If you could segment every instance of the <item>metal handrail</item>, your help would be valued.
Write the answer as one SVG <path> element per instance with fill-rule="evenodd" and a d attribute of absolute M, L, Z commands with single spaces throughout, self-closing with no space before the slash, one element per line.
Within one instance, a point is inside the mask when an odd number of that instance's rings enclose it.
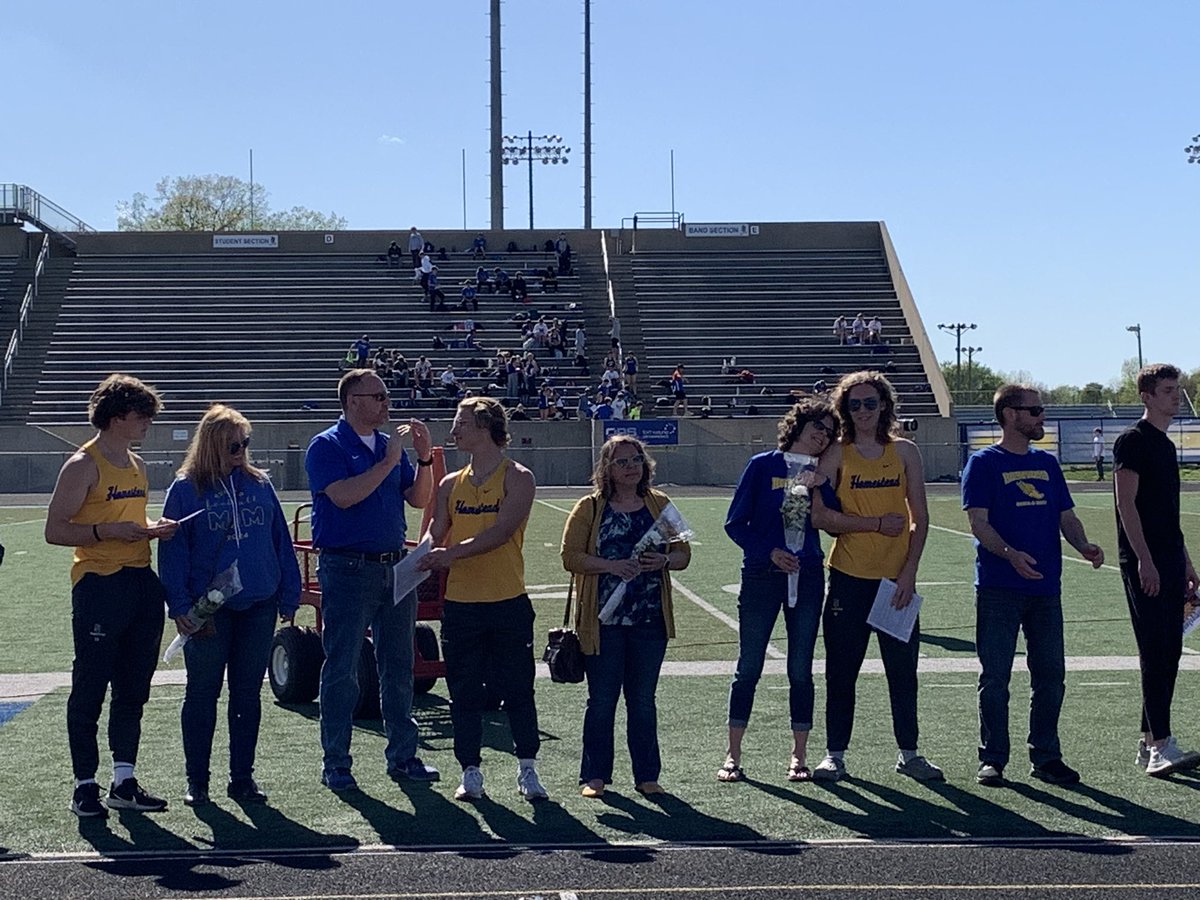
<path fill-rule="evenodd" d="M 5 354 L 2 379 L 0 379 L 0 405 L 2 405 L 3 399 L 3 392 L 7 390 L 7 379 L 12 369 L 13 361 L 17 355 L 18 339 L 18 332 L 14 329 Z"/>
<path fill-rule="evenodd" d="M 38 296 L 40 276 L 44 270 L 47 259 L 49 255 L 49 235 L 43 235 L 42 245 L 35 264 L 33 280 L 33 293 L 34 297 Z"/>
<path fill-rule="evenodd" d="M 27 220 L 40 227 L 55 231 L 68 233 L 91 232 L 96 231 L 78 218 L 26 185 L 11 183 L 0 183 L 0 214 L 6 214 L 20 220 Z"/>
<path fill-rule="evenodd" d="M 619 240 L 618 253 L 624 254 L 626 223 L 630 223 L 632 234 L 629 252 L 636 253 L 636 247 L 637 233 L 639 226 L 654 225 L 666 225 L 673 230 L 681 230 L 684 225 L 684 213 L 675 211 L 668 212 L 649 211 L 636 213 L 631 217 L 622 217 Z"/>
<path fill-rule="evenodd" d="M 605 233 L 602 229 L 600 232 L 600 240 L 605 278 L 610 314 L 614 319 L 616 316 L 615 297 L 613 289 L 607 245 L 607 238 Z"/>

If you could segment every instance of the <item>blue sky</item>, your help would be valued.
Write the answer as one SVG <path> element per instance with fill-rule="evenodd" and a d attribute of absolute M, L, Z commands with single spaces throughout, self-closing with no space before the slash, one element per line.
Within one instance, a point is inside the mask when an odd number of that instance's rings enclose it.
<path fill-rule="evenodd" d="M 935 322 L 976 322 L 968 341 L 984 348 L 976 360 L 1005 371 L 1024 370 L 1046 384 L 1110 382 L 1137 347 L 1125 325 L 1141 323 L 1145 358 L 1200 367 L 1194 324 L 1200 283 L 1200 166 L 1187 164 L 1183 148 L 1200 129 L 1194 70 L 1200 4 L 1185 2 L 881 2 L 593 0 L 594 226 L 614 227 L 637 211 L 670 209 L 670 152 L 675 151 L 675 205 L 692 221 L 885 220 L 940 358 L 953 357 L 954 339 L 937 331 Z M 21 61 L 4 102 L 8 139 L 0 156 L 0 181 L 25 182 L 101 230 L 115 228 L 115 205 L 168 174 L 247 174 L 249 148 L 275 208 L 302 205 L 347 216 L 351 228 L 462 227 L 462 151 L 466 151 L 467 226 L 488 226 L 488 1 L 446 0 L 430 5 L 365 2 L 59 0 L 50 7 L 15 3 L 4 11 L 6 43 Z M 571 165 L 535 168 L 536 224 L 579 227 L 582 217 L 582 4 L 576 0 L 511 0 L 503 5 L 505 132 L 562 133 L 573 148 Z M 525 170 L 507 167 L 506 226 L 527 223 Z"/>

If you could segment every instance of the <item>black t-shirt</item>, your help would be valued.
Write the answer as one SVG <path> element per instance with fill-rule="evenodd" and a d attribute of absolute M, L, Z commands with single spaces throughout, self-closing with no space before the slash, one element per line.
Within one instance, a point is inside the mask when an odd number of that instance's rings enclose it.
<path fill-rule="evenodd" d="M 1156 566 L 1161 569 L 1167 564 L 1177 564 L 1182 556 L 1184 543 L 1180 523 L 1180 482 L 1176 447 L 1166 433 L 1142 419 L 1118 436 L 1113 447 L 1114 470 L 1127 469 L 1137 473 L 1139 479 L 1135 502 L 1146 542 Z M 1129 543 L 1118 510 L 1117 519 L 1119 557 L 1121 564 L 1137 565 L 1137 558 Z"/>

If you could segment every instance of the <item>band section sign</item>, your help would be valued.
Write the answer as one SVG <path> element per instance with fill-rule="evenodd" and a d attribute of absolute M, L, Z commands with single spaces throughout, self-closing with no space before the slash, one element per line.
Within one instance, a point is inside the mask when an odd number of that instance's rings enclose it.
<path fill-rule="evenodd" d="M 678 423 L 672 419 L 658 420 L 607 420 L 604 424 L 603 433 L 604 441 L 615 435 L 623 435 L 635 437 L 648 445 L 678 445 Z"/>
<path fill-rule="evenodd" d="M 278 235 L 274 234 L 268 235 L 262 234 L 258 235 L 244 234 L 231 235 L 225 234 L 214 234 L 212 245 L 214 249 L 274 249 L 279 247 Z"/>
<path fill-rule="evenodd" d="M 748 237 L 753 233 L 757 233 L 757 226 L 753 227 L 747 224 L 725 223 L 684 223 L 684 233 L 686 238 L 701 237 Z"/>

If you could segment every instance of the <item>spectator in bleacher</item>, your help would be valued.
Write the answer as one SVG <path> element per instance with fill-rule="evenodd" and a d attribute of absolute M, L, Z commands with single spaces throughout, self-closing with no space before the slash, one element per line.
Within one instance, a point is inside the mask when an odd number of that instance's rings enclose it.
<path fill-rule="evenodd" d="M 421 251 L 419 266 L 416 271 L 414 280 L 418 282 L 422 289 L 423 293 L 427 294 L 428 286 L 428 279 L 433 267 L 433 263 L 432 259 L 428 253 Z"/>
<path fill-rule="evenodd" d="M 741 475 L 726 518 L 725 531 L 744 553 L 738 602 L 739 654 L 729 694 L 728 716 L 729 740 L 726 761 L 716 775 L 720 782 L 735 782 L 745 778 L 741 765 L 742 745 L 771 635 L 781 610 L 786 624 L 789 708 L 793 747 L 786 776 L 789 781 L 809 781 L 813 775 L 807 765 L 807 744 L 814 716 L 813 654 L 819 625 L 824 591 L 823 556 L 818 533 L 809 514 L 809 492 L 827 479 L 816 472 L 817 460 L 837 435 L 833 408 L 826 402 L 805 398 L 792 407 L 778 423 L 778 449 L 754 455 Z M 790 578 L 796 579 L 793 601 Z"/>
<path fill-rule="evenodd" d="M 488 272 L 483 266 L 479 266 L 476 271 L 475 276 L 476 285 L 478 291 L 486 290 L 490 293 L 494 293 L 495 289 L 489 278 Z"/>
<path fill-rule="evenodd" d="M 853 338 L 853 342 L 857 345 L 861 345 L 865 343 L 866 335 L 866 323 L 863 313 L 859 312 L 851 324 L 851 331 Z"/>
<path fill-rule="evenodd" d="M 634 400 L 627 409 L 626 417 L 631 420 L 640 420 L 642 417 L 643 404 L 639 400 Z"/>
<path fill-rule="evenodd" d="M 511 291 L 511 296 L 514 301 L 525 301 L 528 297 L 528 287 L 523 273 L 518 271 L 512 280 Z"/>
<path fill-rule="evenodd" d="M 554 393 L 552 388 L 548 385 L 543 385 L 541 389 L 538 393 L 537 406 L 541 420 L 548 420 L 554 404 Z"/>
<path fill-rule="evenodd" d="M 591 410 L 591 418 L 601 420 L 608 420 L 613 418 L 614 413 L 609 396 L 602 391 L 596 394 L 595 402 Z"/>
<path fill-rule="evenodd" d="M 574 333 L 574 354 L 577 359 L 581 357 L 586 357 L 586 334 L 584 322 L 580 321 L 577 326 Z"/>
<path fill-rule="evenodd" d="M 672 415 L 677 416 L 687 416 L 687 402 L 685 368 L 681 362 L 675 368 L 670 379 L 670 388 L 673 399 Z"/>
<path fill-rule="evenodd" d="M 424 249 L 425 243 L 423 238 L 414 225 L 410 230 L 407 247 L 412 261 L 412 265 L 414 269 L 414 280 L 418 280 L 416 270 L 421 267 L 421 255 Z"/>
<path fill-rule="evenodd" d="M 554 292 L 558 292 L 557 267 L 554 265 L 548 265 L 541 276 L 541 289 L 543 293 Z"/>
<path fill-rule="evenodd" d="M 610 328 L 611 346 L 615 352 L 620 345 L 621 331 L 621 324 L 619 319 L 615 316 L 610 316 Z"/>
<path fill-rule="evenodd" d="M 487 251 L 485 237 L 481 234 L 477 234 L 473 241 L 469 252 L 474 258 L 479 259 L 485 257 Z"/>
<path fill-rule="evenodd" d="M 228 796 L 237 801 L 266 801 L 266 795 L 252 777 L 260 725 L 262 681 L 267 669 L 277 614 L 284 621 L 292 619 L 299 605 L 301 580 L 286 516 L 266 473 L 253 465 L 249 458 L 250 422 L 236 410 L 219 404 L 210 407 L 200 420 L 177 477 L 166 493 L 163 516 L 185 523 L 173 541 L 159 543 L 158 568 L 167 596 L 168 615 L 180 634 L 192 638 L 184 645 L 187 679 L 181 717 L 187 787 L 184 800 L 189 807 L 209 803 L 210 765 L 218 699 L 228 673 L 229 751 Z M 243 588 L 230 598 L 202 625 L 190 617 L 195 599 L 205 596 L 217 574 L 236 569 Z"/>
<path fill-rule="evenodd" d="M 625 417 L 628 405 L 626 392 L 623 390 L 618 390 L 611 404 L 613 411 L 613 418 L 618 419 L 624 419 Z"/>
<path fill-rule="evenodd" d="M 396 351 L 392 367 L 392 380 L 388 387 L 393 387 L 397 390 L 402 392 L 407 390 L 409 386 L 411 375 L 407 361 L 403 355 Z"/>
<path fill-rule="evenodd" d="M 525 392 L 526 396 L 532 397 L 538 390 L 541 376 L 541 367 L 535 356 L 532 352 L 527 352 L 525 356 L 524 367 Z"/>
<path fill-rule="evenodd" d="M 414 365 L 414 371 L 416 378 L 417 387 L 423 396 L 427 397 L 431 395 L 432 391 L 432 381 L 433 365 L 423 354 Z"/>
<path fill-rule="evenodd" d="M 582 420 L 591 418 L 591 413 L 592 405 L 585 389 L 579 395 L 576 405 L 576 410 L 578 417 Z"/>
<path fill-rule="evenodd" d="M 1092 445 L 1092 454 L 1093 460 L 1097 473 L 1097 481 L 1104 481 L 1104 439 L 1101 427 L 1096 427 L 1093 432 Z"/>
<path fill-rule="evenodd" d="M 876 345 L 881 343 L 882 323 L 877 314 L 867 323 L 867 343 Z"/>
<path fill-rule="evenodd" d="M 507 272 L 503 269 L 499 267 L 495 267 L 492 274 L 492 282 L 496 293 L 511 293 L 512 287 L 511 281 Z"/>
<path fill-rule="evenodd" d="M 353 346 L 356 353 L 356 368 L 366 368 L 371 348 L 369 336 L 364 334 Z"/>
<path fill-rule="evenodd" d="M 440 385 L 447 396 L 454 397 L 458 397 L 459 388 L 459 384 L 452 365 L 448 363 L 440 375 Z"/>
<path fill-rule="evenodd" d="M 434 311 L 436 309 L 440 311 L 445 311 L 445 293 L 439 288 L 439 275 L 437 266 L 431 266 L 431 270 L 425 283 L 425 290 L 429 305 L 429 310 Z"/>
<path fill-rule="evenodd" d="M 358 350 L 357 341 L 351 344 L 341 360 L 339 360 L 338 367 L 339 371 L 344 371 L 358 366 Z"/>
<path fill-rule="evenodd" d="M 813 525 L 836 536 L 829 560 L 830 573 L 823 624 L 826 664 L 826 756 L 812 773 L 816 780 L 835 781 L 847 776 L 844 757 L 853 729 L 856 683 L 873 629 L 866 620 L 883 578 L 895 583 L 891 606 L 900 610 L 912 603 L 919 563 L 928 535 L 929 520 L 921 455 L 914 443 L 898 436 L 895 389 L 879 372 L 861 371 L 843 376 L 832 397 L 842 437 L 822 457 L 818 472 L 829 477 L 840 511 L 825 503 L 820 493 L 812 494 Z M 907 643 L 877 631 L 879 647 L 887 677 L 895 738 L 900 751 L 895 771 L 921 781 L 944 780 L 943 772 L 918 753 L 917 668 L 920 645 L 919 618 Z"/>
<path fill-rule="evenodd" d="M 834 320 L 833 329 L 833 335 L 837 338 L 839 345 L 846 345 L 849 337 L 849 324 L 845 315 L 840 315 Z"/>
<path fill-rule="evenodd" d="M 570 274 L 571 268 L 571 249 L 564 233 L 560 232 L 560 234 L 555 242 L 555 252 L 557 256 L 557 267 L 559 272 L 565 275 Z"/>
<path fill-rule="evenodd" d="M 533 326 L 531 332 L 538 346 L 546 347 L 549 331 L 549 327 L 546 321 L 546 317 L 542 316 Z"/>
<path fill-rule="evenodd" d="M 614 362 L 610 358 L 602 374 L 602 378 L 607 380 L 618 389 L 621 385 L 621 375 L 617 370 Z"/>
<path fill-rule="evenodd" d="M 520 365 L 516 357 L 506 351 L 504 363 L 506 398 L 511 399 L 519 399 L 520 392 L 521 370 Z"/>
<path fill-rule="evenodd" d="M 522 402 L 518 402 L 508 417 L 510 421 L 529 421 L 530 418 Z"/>
<path fill-rule="evenodd" d="M 389 268 L 399 268 L 403 252 L 397 242 L 392 241 L 387 250 L 387 260 Z"/>
<path fill-rule="evenodd" d="M 459 308 L 462 310 L 478 311 L 479 305 L 477 293 L 478 292 L 474 282 L 468 280 L 463 283 L 460 294 L 460 301 Z"/>
<path fill-rule="evenodd" d="M 624 385 L 626 389 L 631 395 L 636 396 L 637 390 L 638 360 L 634 354 L 627 354 L 624 360 Z"/>

